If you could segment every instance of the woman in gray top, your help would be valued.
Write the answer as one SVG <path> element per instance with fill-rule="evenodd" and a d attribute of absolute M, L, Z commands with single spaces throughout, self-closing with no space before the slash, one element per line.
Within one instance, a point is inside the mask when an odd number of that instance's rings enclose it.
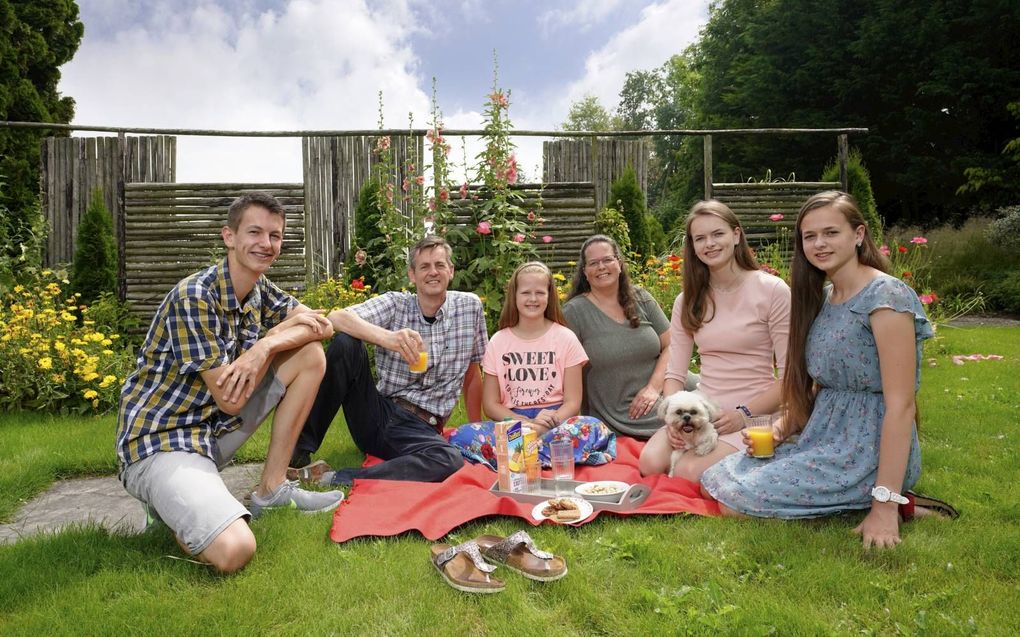
<path fill-rule="evenodd" d="M 661 426 L 655 414 L 655 407 L 663 387 L 667 356 L 662 355 L 669 346 L 669 321 L 658 304 L 648 292 L 631 284 L 626 265 L 614 240 L 604 235 L 594 235 L 583 244 L 568 299 L 563 308 L 568 325 L 577 335 L 589 358 L 589 363 L 584 369 L 584 398 L 582 413 L 599 418 L 619 434 L 648 438 Z M 696 374 L 688 378 L 688 384 L 697 384 Z"/>

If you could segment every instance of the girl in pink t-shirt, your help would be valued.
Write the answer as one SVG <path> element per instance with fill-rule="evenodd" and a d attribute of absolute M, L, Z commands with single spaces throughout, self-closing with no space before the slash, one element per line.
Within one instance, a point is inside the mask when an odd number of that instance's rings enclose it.
<path fill-rule="evenodd" d="M 509 282 L 497 332 L 491 338 L 483 360 L 483 409 L 491 420 L 464 425 L 456 430 L 449 440 L 469 459 L 494 466 L 494 421 L 506 419 L 522 420 L 525 425 L 537 431 L 542 441 L 539 454 L 543 464 L 549 465 L 548 444 L 557 439 L 573 439 L 575 448 L 575 463 L 602 464 L 615 458 L 615 435 L 596 417 L 578 416 L 582 395 L 582 369 L 589 359 L 576 336 L 565 324 L 551 271 L 541 262 L 529 262 L 517 268 Z"/>

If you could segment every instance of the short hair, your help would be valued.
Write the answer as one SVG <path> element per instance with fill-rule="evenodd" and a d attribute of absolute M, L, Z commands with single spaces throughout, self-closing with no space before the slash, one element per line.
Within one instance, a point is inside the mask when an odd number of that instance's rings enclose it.
<path fill-rule="evenodd" d="M 453 268 L 452 253 L 452 248 L 446 240 L 441 236 L 433 234 L 425 237 L 414 244 L 410 250 L 408 268 L 414 269 L 416 259 L 419 253 L 424 250 L 430 250 L 441 246 L 446 251 L 446 259 L 449 265 Z"/>
<path fill-rule="evenodd" d="M 243 216 L 247 209 L 253 206 L 258 206 L 264 208 L 273 214 L 279 215 L 286 223 L 286 216 L 284 207 L 275 197 L 268 193 L 259 191 L 253 191 L 241 195 L 232 202 L 228 210 L 227 225 L 236 232 L 239 228 Z"/>

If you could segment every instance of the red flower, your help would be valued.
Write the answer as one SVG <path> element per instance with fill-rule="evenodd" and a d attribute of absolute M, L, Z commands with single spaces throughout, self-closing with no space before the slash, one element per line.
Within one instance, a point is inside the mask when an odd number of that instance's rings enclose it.
<path fill-rule="evenodd" d="M 912 276 L 912 272 L 910 271 L 904 271 L 902 274 L 902 278 L 908 278 Z"/>
<path fill-rule="evenodd" d="M 669 256 L 667 260 L 674 263 L 679 262 L 683 259 L 679 256 L 674 254 L 669 255 Z"/>
<path fill-rule="evenodd" d="M 536 219 L 536 215 L 534 211 L 532 210 L 528 212 L 527 217 L 528 221 L 533 221 Z"/>
<path fill-rule="evenodd" d="M 449 200 L 449 194 L 448 190 L 442 188 L 439 192 L 439 200 L 443 202 L 445 202 Z"/>
<path fill-rule="evenodd" d="M 677 271 L 678 271 L 682 268 L 681 263 L 677 262 L 673 262 L 671 265 L 672 270 Z"/>
<path fill-rule="evenodd" d="M 923 294 L 919 295 L 919 299 L 922 303 L 926 305 L 931 304 L 938 301 L 939 297 L 934 292 L 929 294 Z"/>
<path fill-rule="evenodd" d="M 361 278 L 353 279 L 350 285 L 352 289 L 356 289 L 361 290 L 365 288 L 364 278 L 362 276 Z"/>
<path fill-rule="evenodd" d="M 483 221 L 478 223 L 476 227 L 476 231 L 480 234 L 485 235 L 491 234 L 492 230 L 490 222 Z"/>
<path fill-rule="evenodd" d="M 909 250 L 904 246 L 898 246 L 897 248 L 898 252 L 903 253 L 905 253 Z"/>

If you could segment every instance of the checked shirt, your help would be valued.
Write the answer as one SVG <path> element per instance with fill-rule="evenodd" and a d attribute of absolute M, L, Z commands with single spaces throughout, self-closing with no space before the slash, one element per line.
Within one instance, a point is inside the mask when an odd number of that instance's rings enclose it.
<path fill-rule="evenodd" d="M 199 372 L 228 364 L 253 346 L 262 331 L 281 322 L 289 311 L 298 305 L 297 300 L 280 289 L 263 275 L 243 303 L 236 298 L 230 279 L 227 260 L 218 263 L 186 278 L 168 293 L 159 307 L 137 358 L 137 368 L 127 379 L 122 390 L 118 418 L 117 449 L 122 468 L 157 452 L 168 451 L 196 452 L 214 459 L 214 438 L 241 426 L 240 417 L 221 413 Z"/>
<path fill-rule="evenodd" d="M 381 395 L 388 397 L 400 397 L 434 414 L 447 417 L 452 411 L 460 394 L 469 364 L 477 364 L 482 360 L 488 341 L 482 305 L 478 297 L 472 293 L 448 291 L 445 302 L 437 312 L 434 323 L 430 324 L 424 319 L 416 294 L 405 292 L 389 292 L 348 308 L 364 320 L 392 331 L 408 328 L 418 331 L 429 345 L 429 358 L 426 373 L 411 374 L 407 362 L 398 354 L 380 347 L 374 351 L 379 380 L 378 389 Z"/>

